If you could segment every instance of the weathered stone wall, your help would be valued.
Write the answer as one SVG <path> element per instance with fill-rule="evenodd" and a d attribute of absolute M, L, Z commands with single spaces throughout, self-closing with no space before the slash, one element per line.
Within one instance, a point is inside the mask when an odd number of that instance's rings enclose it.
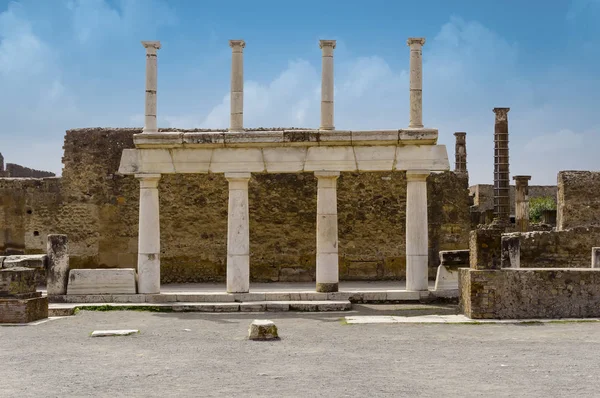
<path fill-rule="evenodd" d="M 474 319 L 517 319 L 540 318 L 580 318 L 600 316 L 600 269 L 523 269 L 477 270 L 464 268 L 459 270 L 460 310 L 467 316 Z"/>
<path fill-rule="evenodd" d="M 25 193 L 22 198 L 28 205 L 13 206 L 16 223 L 2 226 L 22 224 L 22 231 L 38 231 L 37 240 L 23 238 L 27 252 L 45 251 L 45 238 L 48 233 L 68 234 L 72 268 L 111 267 L 136 267 L 139 184 L 134 177 L 116 175 L 122 150 L 134 147 L 132 136 L 141 129 L 80 129 L 68 131 L 65 138 L 62 179 L 58 180 L 53 194 L 33 200 Z M 225 281 L 228 185 L 222 174 L 202 175 L 164 175 L 159 184 L 161 220 L 161 277 L 163 282 Z M 338 181 L 338 205 L 340 252 L 340 278 L 345 279 L 402 279 L 405 275 L 405 216 L 406 182 L 404 172 L 389 173 L 343 173 Z M 316 181 L 312 173 L 267 175 L 253 174 L 249 187 L 251 267 L 251 280 L 256 281 L 308 281 L 314 279 L 316 235 Z M 428 180 L 431 277 L 435 275 L 439 250 L 467 249 L 470 222 L 467 177 L 448 172 L 430 176 Z M 6 191 L 0 191 L 2 199 L 14 194 L 8 186 Z M 38 184 L 47 184 L 46 180 L 39 180 Z M 25 213 L 30 207 L 32 214 Z"/>
<path fill-rule="evenodd" d="M 24 178 L 39 178 L 52 177 L 56 175 L 51 172 L 38 170 L 29 168 L 16 164 L 11 163 L 7 163 L 5 168 L 3 177 Z"/>
<path fill-rule="evenodd" d="M 540 231 L 524 233 L 516 233 L 506 234 L 503 236 L 510 236 L 519 237 L 520 243 L 520 268 L 587 268 L 591 267 L 591 248 L 600 245 L 600 226 L 595 227 L 576 227 L 568 230 L 558 231 Z"/>
<path fill-rule="evenodd" d="M 600 225 L 600 172 L 584 171 L 561 171 L 558 175 L 558 186 L 557 229 L 561 230 L 579 226 Z"/>
<path fill-rule="evenodd" d="M 478 212 L 484 212 L 487 210 L 493 210 L 494 206 L 493 197 L 494 194 L 493 185 L 485 184 L 480 184 L 469 187 L 470 195 L 473 196 L 473 205 L 478 207 Z M 556 204 L 557 198 L 557 186 L 543 186 L 529 185 L 529 199 L 551 197 Z M 510 195 L 511 215 L 515 215 L 515 185 L 510 185 Z"/>

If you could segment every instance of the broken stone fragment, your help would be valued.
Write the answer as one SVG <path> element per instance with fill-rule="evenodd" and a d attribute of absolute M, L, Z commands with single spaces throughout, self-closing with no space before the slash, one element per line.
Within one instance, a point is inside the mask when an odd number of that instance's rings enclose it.
<path fill-rule="evenodd" d="M 101 330 L 99 331 L 94 331 L 92 332 L 91 337 L 100 337 L 119 336 L 126 336 L 139 333 L 139 330 Z"/>
<path fill-rule="evenodd" d="M 249 340 L 277 340 L 279 339 L 277 327 L 272 321 L 268 320 L 255 320 L 250 324 L 249 331 Z"/>

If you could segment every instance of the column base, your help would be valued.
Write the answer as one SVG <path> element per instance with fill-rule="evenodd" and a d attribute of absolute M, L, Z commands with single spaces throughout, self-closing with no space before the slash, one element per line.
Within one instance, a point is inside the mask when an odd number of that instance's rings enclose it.
<path fill-rule="evenodd" d="M 329 292 L 338 292 L 339 290 L 339 283 L 316 283 L 316 292 L 328 293 Z"/>

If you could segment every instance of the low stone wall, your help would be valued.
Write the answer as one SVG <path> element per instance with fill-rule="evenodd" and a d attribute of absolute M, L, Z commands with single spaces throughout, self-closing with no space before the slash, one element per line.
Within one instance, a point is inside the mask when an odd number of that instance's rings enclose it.
<path fill-rule="evenodd" d="M 558 173 L 558 195 L 557 218 L 557 229 L 562 230 L 580 226 L 587 226 L 600 225 L 600 172 L 584 171 L 562 171 Z"/>
<path fill-rule="evenodd" d="M 473 205 L 476 206 L 479 212 L 484 212 L 488 210 L 493 210 L 494 206 L 493 197 L 494 199 L 494 189 L 493 185 L 487 184 L 478 184 L 469 187 L 470 194 L 473 198 Z M 534 198 L 542 198 L 549 197 L 553 199 L 556 204 L 557 198 L 557 186 L 550 186 L 530 185 L 528 188 L 528 196 L 530 200 Z M 511 185 L 509 194 L 510 198 L 511 214 L 515 215 L 515 186 Z"/>
<path fill-rule="evenodd" d="M 518 238 L 520 242 L 520 268 L 591 268 L 591 251 L 592 247 L 600 246 L 600 226 L 591 226 L 589 227 L 577 227 L 566 230 L 558 231 L 539 231 L 535 232 L 503 234 L 503 238 L 510 237 Z"/>
<path fill-rule="evenodd" d="M 33 169 L 16 164 L 11 163 L 7 163 L 4 172 L 6 177 L 19 178 L 38 178 L 53 177 L 56 175 L 51 172 Z"/>
<path fill-rule="evenodd" d="M 459 280 L 460 308 L 465 315 L 474 319 L 497 319 L 574 318 L 600 317 L 600 269 L 541 269 L 537 268 L 527 269 L 477 270 L 463 268 L 459 270 Z"/>

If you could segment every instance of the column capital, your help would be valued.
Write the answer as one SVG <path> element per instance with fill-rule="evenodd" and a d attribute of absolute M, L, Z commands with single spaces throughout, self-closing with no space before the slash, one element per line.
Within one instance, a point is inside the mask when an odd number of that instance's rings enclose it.
<path fill-rule="evenodd" d="M 139 179 L 141 184 L 141 188 L 156 188 L 161 177 L 161 174 L 135 174 L 135 178 Z"/>
<path fill-rule="evenodd" d="M 407 170 L 406 173 L 407 182 L 424 182 L 430 174 L 430 170 Z"/>
<path fill-rule="evenodd" d="M 513 180 L 520 183 L 527 183 L 531 178 L 531 176 L 527 175 L 519 175 L 517 176 L 513 176 Z"/>
<path fill-rule="evenodd" d="M 337 48 L 336 47 L 336 40 L 319 40 L 319 47 L 322 49 L 326 47 L 330 47 L 333 49 Z"/>
<path fill-rule="evenodd" d="M 230 182 L 237 181 L 248 181 L 251 177 L 251 173 L 247 172 L 226 172 L 228 173 L 224 173 L 225 178 Z"/>
<path fill-rule="evenodd" d="M 455 132 L 454 135 L 456 137 L 464 137 L 466 136 L 466 132 Z"/>
<path fill-rule="evenodd" d="M 243 52 L 244 47 L 245 49 L 245 44 L 246 44 L 244 40 L 229 40 L 229 45 L 232 49 L 232 52 Z"/>
<path fill-rule="evenodd" d="M 337 179 L 340 175 L 340 172 L 338 171 L 315 171 L 314 173 L 315 177 L 320 178 L 333 178 Z"/>
<path fill-rule="evenodd" d="M 407 39 L 407 45 L 411 47 L 412 48 L 413 46 L 420 47 L 424 45 L 426 41 L 426 39 L 422 37 L 412 37 Z"/>
<path fill-rule="evenodd" d="M 160 41 L 141 41 L 142 45 L 146 48 L 147 54 L 156 54 L 156 51 L 161 48 L 161 44 Z"/>
<path fill-rule="evenodd" d="M 508 112 L 510 111 L 510 108 L 493 108 L 493 111 L 496 115 L 496 119 L 499 120 L 506 120 Z"/>

